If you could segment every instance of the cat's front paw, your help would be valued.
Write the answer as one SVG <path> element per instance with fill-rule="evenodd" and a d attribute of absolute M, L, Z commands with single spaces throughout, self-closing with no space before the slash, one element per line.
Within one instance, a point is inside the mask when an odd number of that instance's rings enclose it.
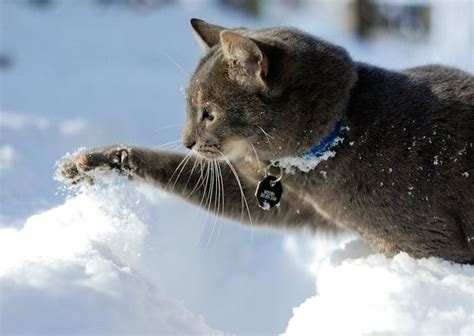
<path fill-rule="evenodd" d="M 113 146 L 111 147 L 102 148 L 81 152 L 71 156 L 62 161 L 58 166 L 57 173 L 57 177 L 64 182 L 75 184 L 84 181 L 92 183 L 94 179 L 91 172 L 95 170 L 114 170 L 123 175 L 130 175 L 136 168 L 132 161 L 132 149 L 128 147 L 121 147 Z"/>

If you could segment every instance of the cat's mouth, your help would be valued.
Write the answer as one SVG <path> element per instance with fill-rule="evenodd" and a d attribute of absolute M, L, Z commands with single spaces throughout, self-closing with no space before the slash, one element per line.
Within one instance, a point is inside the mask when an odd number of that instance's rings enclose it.
<path fill-rule="evenodd" d="M 245 150 L 248 145 L 246 141 L 224 141 L 221 145 L 217 146 L 195 146 L 192 150 L 200 156 L 207 159 L 214 160 L 233 160 L 243 156 L 246 152 Z"/>
<path fill-rule="evenodd" d="M 222 159 L 222 154 L 219 150 L 209 147 L 198 147 L 200 148 L 195 148 L 194 151 L 200 156 L 204 158 L 213 160 L 216 159 Z"/>

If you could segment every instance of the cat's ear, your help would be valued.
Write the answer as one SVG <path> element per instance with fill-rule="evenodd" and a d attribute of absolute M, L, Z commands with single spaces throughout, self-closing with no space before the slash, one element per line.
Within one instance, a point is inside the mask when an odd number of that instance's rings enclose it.
<path fill-rule="evenodd" d="M 220 33 L 220 39 L 225 58 L 227 59 L 229 66 L 229 75 L 231 78 L 239 83 L 255 90 L 264 90 L 266 87 L 265 78 L 268 72 L 268 59 L 262 50 L 255 41 L 232 31 L 225 30 Z"/>
<path fill-rule="evenodd" d="M 214 46 L 220 42 L 220 32 L 226 29 L 225 28 L 217 25 L 210 24 L 200 19 L 193 18 L 189 21 L 195 33 L 196 38 L 201 46 L 206 52 Z"/>

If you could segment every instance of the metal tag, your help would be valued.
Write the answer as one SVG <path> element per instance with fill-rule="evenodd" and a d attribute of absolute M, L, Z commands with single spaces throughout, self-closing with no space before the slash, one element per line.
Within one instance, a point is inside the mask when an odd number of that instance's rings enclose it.
<path fill-rule="evenodd" d="M 281 199 L 282 194 L 283 190 L 282 185 L 279 178 L 274 176 L 268 175 L 261 181 L 259 183 L 257 187 L 255 195 L 257 199 L 258 203 L 261 208 L 265 210 L 269 210 L 274 207 L 278 205 Z"/>

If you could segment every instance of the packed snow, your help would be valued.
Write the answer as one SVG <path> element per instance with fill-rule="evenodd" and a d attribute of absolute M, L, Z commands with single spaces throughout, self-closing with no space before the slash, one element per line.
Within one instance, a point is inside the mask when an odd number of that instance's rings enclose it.
<path fill-rule="evenodd" d="M 272 161 L 271 164 L 276 167 L 283 169 L 286 173 L 290 174 L 294 174 L 298 170 L 304 172 L 308 172 L 316 168 L 321 162 L 326 161 L 331 158 L 336 156 L 336 151 L 332 150 L 327 150 L 319 156 L 313 156 L 305 155 L 297 157 L 286 157 L 282 158 L 277 161 Z M 342 143 L 343 139 L 339 138 L 338 137 L 337 141 Z"/>
<path fill-rule="evenodd" d="M 364 244 L 352 237 L 319 237 L 269 230 L 250 231 L 249 227 L 218 219 L 219 237 L 210 233 L 215 218 L 157 190 L 113 175 L 104 176 L 105 183 L 68 189 L 52 180 L 55 161 L 68 151 L 84 146 L 91 147 L 116 143 L 138 144 L 151 147 L 179 138 L 185 115 L 184 99 L 181 92 L 201 54 L 188 27 L 189 17 L 199 17 L 222 25 L 254 27 L 285 24 L 295 26 L 346 46 L 356 58 L 394 68 L 439 61 L 473 71 L 472 54 L 465 46 L 465 25 L 454 35 L 440 31 L 438 38 L 425 45 L 418 46 L 387 41 L 370 45 L 358 43 L 340 32 L 326 16 L 318 16 L 318 8 L 292 14 L 284 8 L 270 7 L 266 18 L 256 20 L 221 8 L 210 1 L 185 1 L 152 9 L 131 9 L 124 6 L 93 6 L 87 1 L 58 1 L 50 7 L 35 8 L 18 1 L 0 1 L 0 52 L 12 58 L 11 66 L 0 71 L 0 334 L 217 334 L 221 333 L 355 335 L 473 335 L 474 267 L 433 259 L 414 260 L 402 253 L 390 259 L 372 253 Z M 470 12 L 454 8 L 433 11 L 451 26 L 460 25 L 459 14 Z"/>
<path fill-rule="evenodd" d="M 327 135 L 322 139 L 321 139 L 319 144 L 312 148 L 307 152 L 299 156 L 289 157 L 284 157 L 278 160 L 271 161 L 272 166 L 280 167 L 285 172 L 289 174 L 294 174 L 297 170 L 306 173 L 316 168 L 320 163 L 336 156 L 335 148 L 344 141 L 345 136 L 350 129 L 348 126 L 342 126 L 346 117 L 342 117 L 336 124 L 335 128 Z M 326 177 L 326 172 L 321 171 L 325 179 Z"/>
<path fill-rule="evenodd" d="M 461 265 L 434 258 L 415 260 L 403 252 L 390 259 L 378 254 L 356 259 L 342 259 L 336 255 L 344 250 L 344 248 L 335 248 L 332 255 L 319 260 L 315 269 L 317 294 L 304 302 L 293 310 L 294 315 L 290 320 L 284 335 L 466 335 L 474 335 L 474 266 Z M 354 249 L 348 255 L 354 254 Z"/>
<path fill-rule="evenodd" d="M 139 216 L 143 211 L 146 194 L 138 186 L 119 179 L 111 179 L 107 183 L 82 188 L 76 196 L 67 198 L 64 204 L 28 218 L 22 228 L 0 228 L 0 249 L 1 331 L 6 334 L 26 333 L 31 334 L 151 334 L 214 334 L 218 333 L 206 325 L 202 317 L 188 311 L 183 305 L 167 295 L 154 283 L 146 278 L 139 270 L 140 258 L 143 248 L 144 239 L 148 232 L 147 226 Z"/>

